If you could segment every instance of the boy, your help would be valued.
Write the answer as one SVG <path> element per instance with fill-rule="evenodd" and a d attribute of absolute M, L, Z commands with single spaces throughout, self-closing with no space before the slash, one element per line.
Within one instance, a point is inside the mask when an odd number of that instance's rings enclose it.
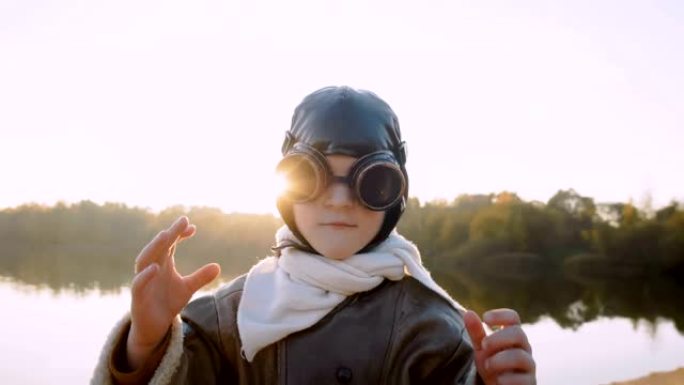
<path fill-rule="evenodd" d="M 396 116 L 389 106 L 374 94 L 345 87 L 328 87 L 308 95 L 296 109 L 286 137 L 278 170 L 287 180 L 287 188 L 276 203 L 285 224 L 276 234 L 275 256 L 266 258 L 252 267 L 246 276 L 240 277 L 210 295 L 187 304 L 193 293 L 219 275 L 219 265 L 208 264 L 185 278 L 176 273 L 173 262 L 176 243 L 195 234 L 195 227 L 184 216 L 150 242 L 136 258 L 136 274 L 132 286 L 131 314 L 112 331 L 91 383 L 216 384 L 476 384 L 535 384 L 534 365 L 529 344 L 514 310 L 499 309 L 485 314 L 486 323 L 503 328 L 486 337 L 478 316 L 461 308 L 431 277 L 422 265 L 417 248 L 394 231 L 408 196 L 408 176 L 405 169 L 406 153 Z"/>

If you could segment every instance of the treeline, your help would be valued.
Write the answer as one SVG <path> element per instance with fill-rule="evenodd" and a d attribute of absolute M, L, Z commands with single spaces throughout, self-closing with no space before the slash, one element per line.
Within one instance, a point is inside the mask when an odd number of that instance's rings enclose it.
<path fill-rule="evenodd" d="M 534 264 L 543 265 L 545 269 L 561 269 L 583 274 L 623 276 L 658 276 L 663 274 L 678 276 L 684 274 L 684 208 L 676 201 L 656 211 L 639 209 L 631 203 L 617 203 L 597 204 L 592 198 L 583 196 L 572 190 L 561 190 L 547 202 L 525 202 L 513 193 L 504 192 L 497 194 L 460 196 L 451 202 L 431 202 L 421 205 L 417 199 L 410 199 L 406 214 L 398 226 L 399 230 L 417 243 L 429 265 L 447 267 L 458 265 L 488 270 Z"/>
<path fill-rule="evenodd" d="M 676 202 L 658 210 L 639 209 L 631 203 L 601 204 L 572 190 L 561 190 L 547 202 L 525 202 L 512 193 L 461 196 L 450 202 L 432 202 L 422 205 L 415 199 L 411 200 L 407 211 L 399 226 L 399 230 L 415 241 L 422 251 L 425 264 L 431 269 L 436 280 L 464 305 L 480 312 L 493 308 L 508 307 L 515 308 L 526 322 L 534 322 L 542 317 L 552 317 L 560 326 L 573 328 L 603 316 L 618 316 L 648 322 L 655 328 L 661 320 L 672 320 L 679 331 L 684 333 L 684 308 L 680 305 L 684 293 L 684 208 Z"/>
<path fill-rule="evenodd" d="M 409 200 L 406 212 L 397 229 L 418 245 L 422 252 L 425 264 L 432 270 L 442 272 L 471 270 L 502 275 L 530 277 L 555 271 L 580 275 L 635 277 L 684 276 L 684 210 L 675 202 L 654 212 L 646 212 L 629 203 L 598 204 L 572 190 L 561 190 L 547 202 L 525 202 L 513 193 L 478 195 L 462 195 L 450 202 L 428 202 L 422 205 L 415 197 Z M 197 236 L 179 246 L 177 263 L 181 271 L 187 272 L 210 261 L 219 261 L 227 278 L 246 272 L 255 261 L 269 254 L 280 220 L 270 215 L 226 214 L 217 209 L 201 207 L 171 207 L 157 214 L 121 204 L 98 205 L 89 201 L 70 205 L 59 203 L 54 206 L 26 205 L 0 211 L 0 275 L 13 277 L 23 282 L 60 288 L 66 281 L 77 288 L 99 287 L 105 289 L 114 289 L 130 281 L 133 260 L 141 248 L 160 230 L 167 227 L 178 215 L 188 215 L 198 227 Z"/>
<path fill-rule="evenodd" d="M 133 261 L 141 249 L 161 230 L 166 229 L 179 215 L 188 215 L 198 228 L 196 235 L 180 244 L 177 251 L 176 265 L 182 273 L 188 273 L 207 262 L 220 262 L 224 277 L 234 277 L 246 271 L 255 262 L 268 254 L 274 238 L 274 233 L 282 222 L 271 215 L 226 214 L 217 209 L 201 207 L 186 208 L 179 206 L 168 208 L 156 214 L 143 209 L 110 203 L 99 205 L 89 201 L 83 201 L 77 204 L 69 205 L 61 203 L 51 207 L 30 204 L 0 211 L 0 276 L 8 276 L 32 285 L 49 287 L 58 290 L 67 286 L 77 290 L 97 287 L 104 290 L 117 290 L 132 278 Z"/>
<path fill-rule="evenodd" d="M 680 305 L 684 290 L 684 209 L 676 202 L 655 211 L 640 209 L 629 203 L 600 204 L 571 190 L 561 190 L 547 202 L 525 202 L 512 193 L 460 196 L 450 202 L 428 202 L 423 204 L 412 198 L 397 229 L 420 247 L 425 263 L 440 284 L 464 305 L 479 311 L 499 307 L 514 307 L 528 323 L 548 315 L 562 326 L 573 327 L 601 316 L 622 316 L 657 324 L 658 319 L 671 319 L 679 330 L 684 332 L 684 308 Z M 178 246 L 176 264 L 183 274 L 209 262 L 221 263 L 224 281 L 245 272 L 258 260 L 270 254 L 275 232 L 282 222 L 271 215 L 227 214 L 213 208 L 197 207 L 172 207 L 158 213 L 120 204 L 99 205 L 84 201 L 73 205 L 60 204 L 50 207 L 27 205 L 0 211 L 0 276 L 38 287 L 48 287 L 56 292 L 66 289 L 82 292 L 95 288 L 114 292 L 130 282 L 134 257 L 151 238 L 181 215 L 188 215 L 199 228 L 196 236 Z"/>

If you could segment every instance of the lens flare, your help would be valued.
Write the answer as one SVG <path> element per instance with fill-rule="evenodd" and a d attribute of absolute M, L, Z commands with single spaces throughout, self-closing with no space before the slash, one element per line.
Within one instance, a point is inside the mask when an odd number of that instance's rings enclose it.
<path fill-rule="evenodd" d="M 284 195 L 288 190 L 290 188 L 288 179 L 284 172 L 276 172 L 274 175 L 274 190 L 276 193 L 276 197 L 280 197 Z"/>

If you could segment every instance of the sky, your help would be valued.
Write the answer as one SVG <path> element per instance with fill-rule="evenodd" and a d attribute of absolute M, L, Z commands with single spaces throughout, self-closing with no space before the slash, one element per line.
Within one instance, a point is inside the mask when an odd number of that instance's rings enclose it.
<path fill-rule="evenodd" d="M 49 204 L 80 201 L 117 202 L 158 210 L 173 205 L 218 207 L 228 212 L 275 212 L 274 170 L 293 109 L 305 95 L 326 85 L 344 85 L 371 90 L 387 101 L 397 113 L 409 152 L 410 194 L 422 200 L 451 199 L 462 193 L 517 192 L 523 199 L 546 201 L 558 190 L 571 188 L 600 202 L 648 202 L 657 207 L 676 199 L 684 202 L 684 70 L 684 4 L 677 1 L 380 1 L 173 1 L 0 0 L 0 209 L 30 202 Z"/>

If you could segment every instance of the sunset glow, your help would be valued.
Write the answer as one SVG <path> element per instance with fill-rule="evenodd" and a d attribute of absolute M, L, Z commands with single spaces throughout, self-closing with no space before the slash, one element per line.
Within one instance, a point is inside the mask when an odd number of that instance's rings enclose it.
<path fill-rule="evenodd" d="M 411 2 L 314 1 L 271 3 L 205 1 L 201 3 L 171 1 L 94 3 L 69 1 L 39 3 L 16 2 L 0 7 L 0 165 L 2 174 L 0 208 L 33 202 L 49 204 L 85 200 L 119 202 L 158 210 L 176 204 L 218 207 L 226 211 L 275 212 L 273 170 L 280 157 L 280 147 L 294 108 L 306 94 L 326 85 L 345 84 L 374 91 L 390 103 L 399 117 L 409 152 L 410 193 L 423 201 L 440 198 L 450 200 L 462 193 L 516 192 L 524 199 L 547 201 L 557 190 L 572 188 L 601 202 L 631 200 L 663 205 L 674 199 L 684 200 L 684 180 L 680 178 L 684 144 L 684 56 L 684 7 L 675 2 L 606 3 L 584 2 L 439 2 L 418 6 Z"/>

